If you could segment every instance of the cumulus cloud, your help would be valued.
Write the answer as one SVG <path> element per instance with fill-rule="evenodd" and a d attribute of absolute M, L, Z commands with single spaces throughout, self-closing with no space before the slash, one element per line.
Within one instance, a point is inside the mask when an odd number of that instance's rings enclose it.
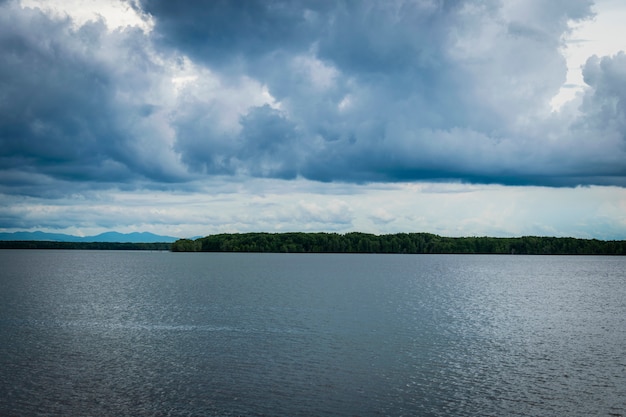
<path fill-rule="evenodd" d="M 266 86 L 281 108 L 281 120 L 291 126 L 290 150 L 277 146 L 261 156 L 266 169 L 258 169 L 256 155 L 248 160 L 237 150 L 230 155 L 249 167 L 248 173 L 286 178 L 293 174 L 324 181 L 454 180 L 514 184 L 542 184 L 554 186 L 602 183 L 623 184 L 623 149 L 609 143 L 597 144 L 597 131 L 578 132 L 578 120 L 551 113 L 550 101 L 565 81 L 565 61 L 560 50 L 563 35 L 569 31 L 568 22 L 592 17 L 591 0 L 547 3 L 538 1 L 485 2 L 443 1 L 333 3 L 329 2 L 249 2 L 243 7 L 211 1 L 188 4 L 148 0 L 140 2 L 142 9 L 154 17 L 155 31 L 160 34 L 161 44 L 181 51 L 219 72 L 246 74 Z M 254 139 L 263 145 L 274 136 L 278 143 L 284 143 L 284 135 L 274 133 L 275 125 L 268 124 L 265 134 L 260 124 Z M 182 155 L 193 154 L 193 159 L 211 159 L 213 152 L 191 152 L 183 145 L 178 148 Z M 585 162 L 587 148 L 593 148 L 602 172 Z M 225 139 L 251 145 L 248 136 Z M 582 106 L 583 118 L 595 119 Z M 593 85 L 588 94 L 597 94 Z M 565 120 L 570 128 L 562 128 Z"/>
<path fill-rule="evenodd" d="M 396 217 L 383 208 L 376 208 L 370 216 L 370 219 L 376 224 L 386 224 L 392 222 L 395 218 Z"/>
<path fill-rule="evenodd" d="M 560 48 L 571 21 L 591 18 L 592 1 L 451 1 L 443 0 L 331 2 L 321 1 L 193 1 L 139 0 L 129 3 L 153 25 L 150 30 L 130 26 L 111 29 L 101 20 L 77 24 L 68 17 L 47 14 L 36 8 L 23 8 L 17 1 L 0 2 L 0 166 L 2 192 L 41 195 L 56 187 L 60 193 L 77 191 L 83 186 L 165 187 L 214 176 L 251 177 L 357 182 L 438 180 L 525 185 L 570 186 L 600 184 L 626 186 L 625 106 L 626 62 L 625 54 L 588 60 L 584 70 L 587 89 L 580 101 L 554 113 L 549 103 L 565 81 L 566 66 Z"/>
<path fill-rule="evenodd" d="M 0 170 L 5 187 L 17 176 L 28 183 L 27 173 L 31 174 L 34 186 L 39 174 L 65 182 L 128 183 L 138 179 L 159 182 L 176 181 L 187 176 L 178 164 L 165 135 L 158 130 L 159 108 L 152 103 L 150 93 L 158 88 L 158 68 L 150 54 L 150 48 L 143 32 L 132 28 L 109 32 L 103 21 L 91 21 L 77 28 L 72 27 L 70 18 L 52 18 L 38 9 L 21 8 L 15 1 L 0 6 L 0 116 Z"/>
<path fill-rule="evenodd" d="M 583 69 L 584 80 L 591 88 L 585 96 L 581 109 L 585 115 L 582 121 L 589 129 L 601 129 L 609 136 L 615 137 L 617 141 L 621 141 L 622 146 L 626 146 L 626 55 L 623 51 L 614 56 L 600 58 L 596 56 L 589 58 Z"/>
<path fill-rule="evenodd" d="M 344 225 L 352 223 L 353 217 L 353 211 L 347 203 L 340 200 L 334 199 L 325 205 L 321 205 L 315 202 L 309 201 L 300 201 L 298 205 L 300 214 L 299 216 L 305 224 L 315 223 L 326 224 L 340 224 Z"/>

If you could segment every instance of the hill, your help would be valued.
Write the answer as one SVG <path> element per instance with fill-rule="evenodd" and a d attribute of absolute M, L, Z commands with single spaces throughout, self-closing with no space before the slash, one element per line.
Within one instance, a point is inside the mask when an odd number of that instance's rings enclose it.
<path fill-rule="evenodd" d="M 149 232 L 136 232 L 125 234 L 112 231 L 92 236 L 76 236 L 67 234 L 49 233 L 39 231 L 31 232 L 24 232 L 0 233 L 0 241 L 41 241 L 64 242 L 104 242 L 113 243 L 117 242 L 122 243 L 172 243 L 178 239 L 170 236 L 157 235 Z"/>

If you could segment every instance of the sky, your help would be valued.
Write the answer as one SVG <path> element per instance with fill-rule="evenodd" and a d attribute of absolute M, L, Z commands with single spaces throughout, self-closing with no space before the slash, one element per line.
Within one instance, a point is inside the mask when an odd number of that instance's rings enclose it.
<path fill-rule="evenodd" d="M 155 0 L 0 0 L 0 232 L 40 230 L 86 236 L 112 230 L 123 232 L 146 231 L 180 238 L 228 232 L 365 232 L 372 233 L 427 232 L 448 236 L 569 236 L 583 238 L 626 239 L 626 31 L 626 2 L 619 0 L 524 0 L 252 1 L 199 0 L 191 2 Z"/>

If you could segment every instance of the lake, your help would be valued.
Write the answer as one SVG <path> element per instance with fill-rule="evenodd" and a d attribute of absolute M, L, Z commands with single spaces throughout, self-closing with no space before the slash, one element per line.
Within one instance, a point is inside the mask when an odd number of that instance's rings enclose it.
<path fill-rule="evenodd" d="M 33 250 L 1 250 L 0 259 L 0 415 L 53 416 L 441 416 L 626 416 L 626 257 L 469 255 L 261 254 Z"/>

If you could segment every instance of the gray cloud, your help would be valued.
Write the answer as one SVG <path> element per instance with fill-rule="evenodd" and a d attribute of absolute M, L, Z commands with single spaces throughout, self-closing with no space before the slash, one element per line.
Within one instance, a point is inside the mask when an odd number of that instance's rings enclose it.
<path fill-rule="evenodd" d="M 622 141 L 622 145 L 626 147 L 626 56 L 625 52 L 621 52 L 613 57 L 606 57 L 600 58 L 596 56 L 589 58 L 583 69 L 584 80 L 592 89 L 586 96 L 581 108 L 587 117 L 583 119 L 588 128 L 603 130 L 608 135 L 615 136 Z"/>
<path fill-rule="evenodd" d="M 218 132 L 210 125 L 216 122 L 211 118 L 204 120 L 194 117 L 194 122 L 189 122 L 187 118 L 178 121 L 179 133 L 177 147 L 181 151 L 184 161 L 193 170 L 207 174 L 236 174 L 260 177 L 268 177 L 290 179 L 296 177 L 298 165 L 297 153 L 301 151 L 294 125 L 276 110 L 266 105 L 249 109 L 248 114 L 240 118 L 241 131 L 237 134 L 226 134 Z M 195 110 L 191 115 L 198 115 Z"/>
<path fill-rule="evenodd" d="M 282 106 L 284 123 L 291 123 L 290 148 L 279 146 L 282 136 L 256 125 L 254 138 L 243 131 L 226 141 L 242 143 L 250 152 L 238 148 L 230 153 L 254 175 L 285 177 L 284 164 L 290 164 L 289 172 L 322 181 L 341 180 L 349 181 L 450 180 L 557 186 L 583 184 L 622 184 L 623 164 L 614 157 L 617 148 L 602 147 L 594 152 L 603 167 L 599 172 L 585 161 L 581 148 L 571 147 L 572 138 L 591 146 L 597 131 L 589 131 L 582 137 L 573 123 L 571 130 L 556 128 L 558 121 L 550 116 L 550 101 L 565 80 L 565 61 L 559 50 L 570 19 L 590 18 L 592 1 L 550 3 L 532 2 L 509 6 L 496 2 L 354 2 L 338 3 L 248 2 L 245 7 L 198 2 L 193 6 L 150 0 L 141 5 L 156 18 L 156 30 L 169 46 L 178 48 L 211 68 L 253 76 L 265 85 Z M 181 141 L 178 148 L 184 158 L 197 162 L 213 153 L 190 152 Z M 259 160 L 273 169 L 258 169 Z M 220 23 L 202 25 L 204 18 Z M 274 136 L 278 144 L 274 147 L 267 146 Z M 260 157 L 256 144 L 265 148 Z"/>
<path fill-rule="evenodd" d="M 133 7 L 152 16 L 155 26 L 150 34 L 134 28 L 111 31 L 99 20 L 75 29 L 70 20 L 50 17 L 36 9 L 23 9 L 14 2 L 0 3 L 0 175 L 2 192 L 42 195 L 57 186 L 62 194 L 93 186 L 160 187 L 214 175 L 312 179 L 317 181 L 384 182 L 424 180 L 559 186 L 601 184 L 626 186 L 625 57 L 592 58 L 584 68 L 588 88 L 580 104 L 552 114 L 549 102 L 565 80 L 566 63 L 559 49 L 570 20 L 592 17 L 591 0 L 518 2 L 425 0 L 378 2 L 195 1 L 139 0 Z M 176 85 L 171 78 L 182 71 L 192 74 Z"/>
<path fill-rule="evenodd" d="M 144 128 L 153 110 L 148 102 L 133 101 L 133 94 L 140 95 L 143 91 L 152 87 L 149 71 L 152 64 L 146 53 L 146 40 L 142 32 L 131 29 L 108 34 L 103 21 L 90 22 L 75 30 L 70 20 L 51 18 L 37 9 L 21 9 L 14 1 L 1 6 L 0 17 L 0 147 L 0 173 L 4 186 L 18 175 L 26 182 L 25 173 L 42 174 L 51 178 L 72 183 L 90 182 L 116 184 L 148 179 L 159 182 L 177 180 L 173 167 L 155 164 L 167 150 L 152 151 L 141 143 L 140 134 L 151 134 L 150 129 Z M 33 175 L 31 184 L 35 193 L 38 179 Z"/>
<path fill-rule="evenodd" d="M 316 36 L 316 25 L 303 11 L 308 10 L 313 17 L 318 11 L 331 7 L 332 2 L 316 1 L 298 2 L 276 1 L 256 1 L 232 2 L 227 0 L 188 2 L 173 2 L 157 0 L 140 0 L 135 5 L 141 12 L 150 14 L 156 18 L 157 30 L 164 36 L 158 40 L 176 50 L 181 49 L 194 58 L 219 67 L 237 65 L 236 61 L 241 60 L 244 65 L 250 60 L 278 50 L 290 53 L 300 50 L 303 44 L 311 42 Z"/>

